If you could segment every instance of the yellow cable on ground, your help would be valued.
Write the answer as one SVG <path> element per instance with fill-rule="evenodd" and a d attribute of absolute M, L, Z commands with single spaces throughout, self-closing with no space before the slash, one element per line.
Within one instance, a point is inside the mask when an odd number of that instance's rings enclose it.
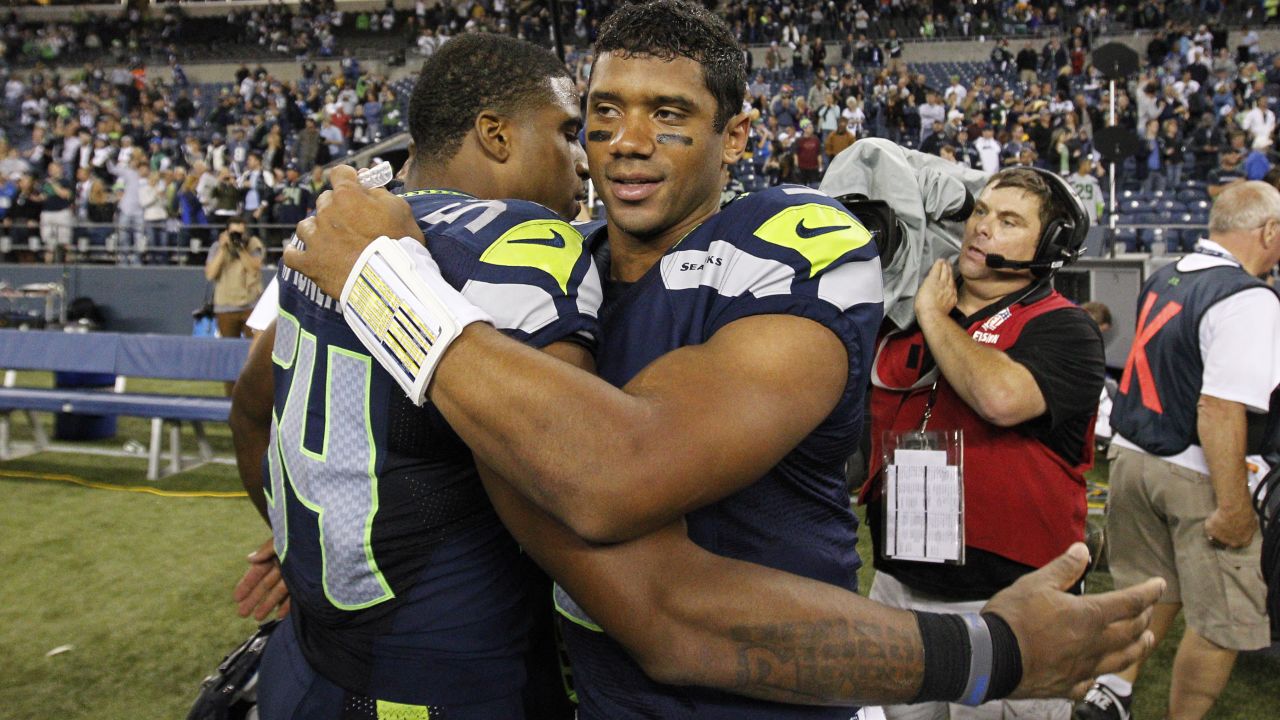
<path fill-rule="evenodd" d="M 4 470 L 0 470 L 0 478 L 27 480 L 37 480 L 68 483 L 92 489 L 151 494 L 162 497 L 189 498 L 243 498 L 248 496 L 244 491 L 188 491 L 166 490 L 145 486 L 126 486 L 98 483 L 74 476 Z"/>

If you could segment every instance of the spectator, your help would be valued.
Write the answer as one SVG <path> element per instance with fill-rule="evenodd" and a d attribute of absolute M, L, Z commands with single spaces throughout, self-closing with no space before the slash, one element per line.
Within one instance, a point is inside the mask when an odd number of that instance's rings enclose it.
<path fill-rule="evenodd" d="M 1267 150 L 1273 144 L 1269 136 L 1262 136 L 1254 139 L 1250 150 L 1243 163 L 1243 169 L 1246 180 L 1262 180 L 1267 176 L 1272 166 L 1267 154 Z"/>
<path fill-rule="evenodd" d="M 974 141 L 974 147 L 978 154 L 980 161 L 980 169 L 989 174 L 993 174 L 1000 169 L 1000 155 L 1002 146 L 999 141 L 995 139 L 995 130 L 993 126 L 987 125 L 982 128 L 981 137 Z"/>
<path fill-rule="evenodd" d="M 834 94 L 829 92 L 824 95 L 823 103 L 817 109 L 818 128 L 821 132 L 821 137 L 824 141 L 827 136 L 836 131 L 841 115 L 841 108 L 837 103 Z"/>
<path fill-rule="evenodd" d="M 1024 46 L 1017 54 L 1015 64 L 1018 71 L 1018 78 L 1020 82 L 1027 86 L 1035 84 L 1038 80 L 1037 71 L 1039 64 L 1039 58 L 1033 47 L 1031 42 L 1027 41 Z"/>
<path fill-rule="evenodd" d="M 64 257 L 72 244 L 75 215 L 72 206 L 75 198 L 74 189 L 66 184 L 62 164 L 52 161 L 48 166 L 45 179 L 39 190 L 38 196 L 42 204 L 40 216 L 40 232 L 45 251 L 45 262 L 55 262 L 60 256 Z"/>
<path fill-rule="evenodd" d="M 926 94 L 926 102 L 918 107 L 922 132 L 919 139 L 923 142 L 933 131 L 935 121 L 940 124 L 945 123 L 946 119 L 947 109 L 942 103 L 936 92 L 929 90 Z"/>
<path fill-rule="evenodd" d="M 276 193 L 272 204 L 275 223 L 291 227 L 302 221 L 314 207 L 314 196 L 311 191 L 300 179 L 300 169 L 296 163 L 289 163 L 285 169 L 285 181 L 276 187 Z M 285 234 L 291 234 L 290 230 Z"/>
<path fill-rule="evenodd" d="M 1263 94 L 1256 97 L 1253 102 L 1253 106 L 1245 115 L 1240 125 L 1243 130 L 1249 134 L 1251 143 L 1260 138 L 1270 138 L 1276 131 L 1276 115 L 1268 106 L 1267 96 Z"/>
<path fill-rule="evenodd" d="M 999 252 L 1011 260 L 1044 262 L 1067 260 L 1082 241 L 1088 223 L 1061 179 L 1042 171 L 1021 168 L 1002 171 L 987 182 L 967 223 L 958 262 L 959 286 L 948 261 L 935 262 L 915 297 L 917 326 L 883 339 L 877 352 L 871 396 L 871 478 L 862 491 L 873 541 L 877 573 L 869 597 L 894 607 L 935 612 L 978 612 L 991 596 L 1084 537 L 1086 508 L 1084 472 L 1092 463 L 1091 431 L 1106 368 L 1101 334 L 1087 314 L 1050 287 L 1051 268 L 1040 263 L 1034 271 L 989 268 L 984 260 Z M 928 429 L 963 430 L 963 524 L 964 561 L 962 565 L 914 561 L 893 556 L 886 544 L 884 481 L 886 438 L 898 434 L 907 443 L 922 426 L 922 417 Z M 1066 718 L 1071 711 L 1067 700 L 1007 701 L 978 712 L 994 717 Z M 885 707 L 887 718 L 948 718 L 946 704 Z M 1066 224 L 1043 233 L 1047 222 Z M 912 531 L 901 525 L 897 538 Z"/>
<path fill-rule="evenodd" d="M 11 175 L 10 179 L 14 184 L 7 211 L 3 217 L 3 225 L 6 232 L 10 237 L 13 246 L 22 256 L 33 259 L 39 246 L 39 222 L 43 206 L 33 175 L 23 173 Z"/>
<path fill-rule="evenodd" d="M 262 291 L 261 269 L 263 261 L 264 247 L 258 236 L 250 235 L 243 217 L 231 217 L 211 251 L 205 265 L 205 277 L 214 284 L 214 311 L 220 337 L 227 338 L 250 337 L 250 332 L 244 323 Z M 227 383 L 226 389 L 229 394 L 234 383 Z"/>
<path fill-rule="evenodd" d="M 1161 143 L 1160 147 L 1161 161 L 1165 175 L 1165 187 L 1172 188 L 1178 188 L 1181 184 L 1184 161 L 1187 151 L 1187 145 L 1181 130 L 1180 122 L 1175 119 L 1169 119 L 1163 122 L 1161 130 Z"/>
<path fill-rule="evenodd" d="M 795 140 L 794 147 L 796 169 L 798 173 L 798 181 L 802 184 L 817 188 L 824 168 L 822 141 L 816 136 L 812 122 L 807 119 L 801 122 L 801 136 Z"/>
<path fill-rule="evenodd" d="M 241 207 L 241 200 L 240 191 L 236 184 L 229 168 L 225 168 L 217 174 L 217 183 L 213 188 L 211 193 L 212 211 L 208 213 L 215 222 L 228 222 L 230 218 L 238 215 Z"/>
<path fill-rule="evenodd" d="M 1246 153 L 1243 148 L 1245 137 L 1242 132 L 1237 131 L 1232 133 L 1229 140 L 1230 145 L 1219 154 L 1219 166 L 1209 174 L 1207 181 L 1207 191 L 1210 198 L 1214 198 L 1229 186 L 1244 180 L 1243 161 Z"/>
<path fill-rule="evenodd" d="M 137 264 L 140 260 L 138 253 L 144 249 L 146 244 L 145 227 L 141 192 L 150 172 L 149 167 L 142 158 L 137 158 L 131 164 L 120 164 L 112 165 L 108 168 L 116 177 L 120 188 L 116 215 L 117 249 L 118 261 L 122 264 Z"/>
<path fill-rule="evenodd" d="M 1195 252 L 1155 272 L 1144 285 L 1139 301 L 1140 321 L 1109 420 L 1114 430 L 1107 523 L 1109 565 L 1118 587 L 1127 587 L 1156 574 L 1169 583 L 1150 624 L 1159 644 L 1179 613 L 1185 611 L 1186 627 L 1177 652 L 1168 707 L 1170 717 L 1204 718 L 1229 678 L 1238 651 L 1266 648 L 1271 640 L 1264 608 L 1266 589 L 1261 576 L 1257 522 L 1250 499 L 1245 465 L 1247 412 L 1265 412 L 1280 378 L 1280 304 L 1275 293 L 1255 277 L 1280 263 L 1280 192 L 1265 183 L 1248 182 L 1231 186 L 1217 197 L 1210 214 L 1209 236 Z M 1091 719 L 1127 715 L 1133 686 L 1141 668 L 1140 662 L 1116 674 L 1099 677 L 1081 708 Z"/>
<path fill-rule="evenodd" d="M 1096 225 L 1104 203 L 1104 198 L 1100 184 L 1093 174 L 1093 164 L 1091 158 L 1085 157 L 1077 163 L 1075 172 L 1067 177 L 1067 181 L 1081 201 L 1089 217 L 1091 225 Z"/>
<path fill-rule="evenodd" d="M 938 155 L 940 149 L 947 141 L 943 123 L 939 119 L 932 122 L 932 127 L 924 139 L 920 146 L 920 151 L 926 153 L 934 155 Z"/>
<path fill-rule="evenodd" d="M 839 117 L 836 130 L 828 135 L 824 143 L 824 150 L 828 165 L 841 152 L 853 144 L 857 138 L 855 134 L 849 130 L 847 120 L 843 117 Z"/>
<path fill-rule="evenodd" d="M 168 186 L 161 172 L 147 167 L 139 192 L 139 198 L 142 211 L 142 217 L 146 230 L 148 249 L 167 248 L 166 222 L 168 218 L 168 204 L 167 200 Z M 155 254 L 147 254 L 143 258 L 148 262 L 158 260 Z M 157 257 L 160 262 L 167 262 L 169 258 L 165 255 L 161 255 Z"/>
<path fill-rule="evenodd" d="M 193 252 L 198 251 L 198 246 L 209 243 L 208 228 L 204 227 L 208 222 L 204 207 L 197 192 L 201 176 L 194 171 L 187 175 L 179 189 L 176 200 L 177 204 L 177 215 L 180 222 L 179 242 L 181 246 L 191 248 Z"/>

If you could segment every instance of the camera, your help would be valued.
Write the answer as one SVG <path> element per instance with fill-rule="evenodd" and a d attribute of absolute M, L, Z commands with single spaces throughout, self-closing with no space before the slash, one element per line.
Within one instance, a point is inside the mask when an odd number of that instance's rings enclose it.
<path fill-rule="evenodd" d="M 244 245 L 245 241 L 243 233 L 234 231 L 228 232 L 228 236 L 231 242 L 236 245 Z"/>

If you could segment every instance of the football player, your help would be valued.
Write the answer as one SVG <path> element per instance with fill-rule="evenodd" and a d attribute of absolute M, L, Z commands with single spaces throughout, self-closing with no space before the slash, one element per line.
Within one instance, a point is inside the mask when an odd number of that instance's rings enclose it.
<path fill-rule="evenodd" d="M 783 187 L 744 197 L 718 211 L 720 169 L 740 157 L 747 135 L 741 54 L 724 24 L 699 7 L 677 0 L 621 7 L 601 28 L 587 105 L 587 144 L 592 176 L 607 206 L 608 225 L 589 241 L 607 238 L 606 283 L 598 364 L 603 380 L 501 336 L 477 317 L 472 303 L 441 285 L 415 224 L 403 221 L 402 200 L 358 188 L 351 173 L 335 173 L 333 196 L 317 218 L 298 226 L 308 250 L 288 250 L 285 260 L 342 302 L 348 324 L 415 402 L 431 401 L 478 456 L 492 497 L 517 537 L 565 587 L 557 593 L 585 718 L 670 717 L 849 717 L 851 702 L 940 699 L 976 702 L 1013 693 L 1042 696 L 1082 691 L 1090 666 L 1111 666 L 1150 647 L 1145 625 L 1159 581 L 1132 593 L 1082 599 L 1060 593 L 1082 573 L 1086 559 L 1080 545 L 970 618 L 895 612 L 855 596 L 854 526 L 841 469 L 858 429 L 871 343 L 880 320 L 879 267 L 867 232 L 834 201 L 805 187 Z M 411 366 L 397 359 L 377 317 L 402 303 L 421 313 L 439 333 Z M 350 289 L 390 281 L 401 290 L 378 306 L 357 308 Z M 728 688 L 764 701 L 687 687 L 694 684 Z M 698 552 L 678 546 L 682 518 Z M 834 708 L 783 706 L 770 700 L 836 704 Z"/>
<path fill-rule="evenodd" d="M 292 610 L 269 642 L 260 670 L 259 709 L 262 718 L 440 717 L 448 720 L 563 716 L 568 709 L 553 643 L 528 671 L 524 658 L 533 638 L 550 640 L 550 584 L 539 590 L 538 572 L 500 523 L 481 485 L 469 450 L 431 406 L 415 406 L 370 358 L 331 300 L 305 278 L 284 267 L 279 274 L 279 317 L 255 350 L 236 389 L 233 426 L 246 486 L 268 520 Z M 572 217 L 584 192 L 585 157 L 577 136 L 582 124 L 579 97 L 563 64 L 544 49 L 507 37 L 478 33 L 453 40 L 426 62 L 410 102 L 411 158 L 405 172 L 407 216 L 431 236 L 443 280 L 464 292 L 510 337 L 576 363 L 595 343 L 600 284 L 582 236 L 560 217 Z M 410 313 L 387 314 L 405 362 L 412 362 L 414 345 L 432 332 Z M 546 628 L 536 627 L 538 605 L 545 605 Z"/>

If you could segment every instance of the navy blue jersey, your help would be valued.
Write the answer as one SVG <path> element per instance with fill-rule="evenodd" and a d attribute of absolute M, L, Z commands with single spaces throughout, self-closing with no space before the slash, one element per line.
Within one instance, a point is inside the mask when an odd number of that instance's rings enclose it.
<path fill-rule="evenodd" d="M 416 705 L 468 704 L 520 692 L 526 679 L 522 656 L 531 622 L 528 599 L 532 568 L 499 521 L 479 481 L 470 451 L 433 406 L 416 407 L 368 354 L 328 297 L 302 276 L 282 266 L 274 361 L 275 407 L 268 459 L 269 507 L 277 551 L 292 598 L 294 620 L 302 652 L 315 669 L 347 690 L 380 699 Z M 569 338 L 594 343 L 601 285 L 581 234 L 540 205 L 519 201 L 482 201 L 456 192 L 429 190 L 405 193 L 445 279 L 493 317 L 500 331 L 538 347 Z"/>
<path fill-rule="evenodd" d="M 763 314 L 795 315 L 822 323 L 843 342 L 848 352 L 848 385 L 834 410 L 816 429 L 759 480 L 731 496 L 687 515 L 688 531 L 692 541 L 712 552 L 857 590 L 856 522 L 846 487 L 844 463 L 858 443 L 874 339 L 882 317 L 882 285 L 879 262 L 868 232 L 838 203 L 816 190 L 785 185 L 739 198 L 683 238 L 638 281 L 626 288 L 609 290 L 601 315 L 602 337 L 598 359 L 599 374 L 618 387 L 626 383 L 653 360 L 677 348 L 704 343 L 720 329 L 738 319 Z M 618 644 L 602 634 L 562 590 L 557 589 L 557 603 L 572 623 L 564 623 L 583 718 L 836 718 L 848 720 L 852 710 L 777 705 L 712 691 L 659 685 L 649 680 Z"/>

